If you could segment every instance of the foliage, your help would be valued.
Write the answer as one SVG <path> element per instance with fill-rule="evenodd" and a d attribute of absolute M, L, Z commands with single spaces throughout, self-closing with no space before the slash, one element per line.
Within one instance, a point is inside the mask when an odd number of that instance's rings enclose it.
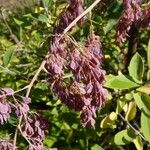
<path fill-rule="evenodd" d="M 43 69 L 35 80 L 31 92 L 27 94 L 26 90 L 29 86 L 41 63 L 47 54 L 49 46 L 54 35 L 55 25 L 59 25 L 59 16 L 68 6 L 68 1 L 64 0 L 42 0 L 42 1 L 29 7 L 10 9 L 1 7 L 0 40 L 0 119 L 0 123 L 7 123 L 0 125 L 0 149 L 4 149 L 1 145 L 6 145 L 6 141 L 10 142 L 8 147 L 13 147 L 12 143 L 15 136 L 16 128 L 19 122 L 19 117 L 22 112 L 26 114 L 22 121 L 25 122 L 35 124 L 38 117 L 42 119 L 38 122 L 41 128 L 39 130 L 38 125 L 34 127 L 34 132 L 44 139 L 44 144 L 47 149 L 56 148 L 63 150 L 68 149 L 72 150 L 85 149 L 97 150 L 106 149 L 150 149 L 150 59 L 150 48 L 149 27 L 141 28 L 141 24 L 136 23 L 139 18 L 134 18 L 126 25 L 133 29 L 132 24 L 136 24 L 138 28 L 138 40 L 134 43 L 130 37 L 125 37 L 124 33 L 128 33 L 131 37 L 133 33 L 118 26 L 117 23 L 121 22 L 120 17 L 125 8 L 120 0 L 110 0 L 112 1 L 103 0 L 82 20 L 66 34 L 78 44 L 81 49 L 92 29 L 100 39 L 102 46 L 102 52 L 104 56 L 104 60 L 101 64 L 103 69 L 106 70 L 104 88 L 108 89 L 108 95 L 104 105 L 96 111 L 96 123 L 94 127 L 84 127 L 80 121 L 80 112 L 70 109 L 61 103 L 61 99 L 57 97 L 53 88 L 53 83 L 47 80 L 47 70 Z M 27 132 L 31 132 L 29 128 L 25 130 L 26 124 L 22 125 L 23 133 L 19 132 L 17 136 L 17 144 L 18 149 L 26 150 L 33 141 L 28 141 L 29 136 Z M 63 78 L 67 85 L 73 75 L 73 71 L 66 69 Z M 118 39 L 121 46 L 115 41 L 116 31 L 121 29 L 123 31 L 123 39 Z M 6 100 L 12 105 L 15 104 L 15 107 L 11 111 L 11 116 L 9 117 L 8 113 L 10 109 L 4 107 Z M 95 1 L 89 0 L 84 0 L 84 7 L 87 8 Z M 150 7 L 146 1 L 143 1 L 142 8 L 149 9 Z M 9 96 L 2 101 L 1 94 Z M 25 113 L 30 107 L 30 114 Z M 30 94 L 31 104 L 27 98 Z M 84 76 L 89 76 L 88 71 Z M 32 139 L 34 139 L 35 134 L 32 134 Z M 46 132 L 42 133 L 46 126 Z M 136 50 L 132 53 L 134 46 Z M 77 14 L 71 22 L 78 16 Z M 66 60 L 69 62 L 67 54 Z M 80 23 L 84 20 L 84 24 Z M 130 44 L 133 46 L 131 50 Z M 27 139 L 23 135 L 27 135 Z M 18 110 L 18 117 L 16 112 Z M 129 58 L 129 64 L 127 62 Z M 15 94 L 9 94 L 13 92 Z M 43 123 L 45 120 L 46 124 Z"/>

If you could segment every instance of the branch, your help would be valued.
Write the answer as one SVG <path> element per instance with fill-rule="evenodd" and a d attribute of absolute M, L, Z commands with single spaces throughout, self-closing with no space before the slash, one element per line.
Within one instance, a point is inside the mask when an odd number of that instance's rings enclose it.
<path fill-rule="evenodd" d="M 28 85 L 24 87 L 23 88 L 16 91 L 12 91 L 11 93 L 5 94 L 0 95 L 0 98 L 7 96 L 11 96 L 26 89 L 28 89 L 29 85 Z M 2 88 L 2 90 L 3 90 L 3 89 Z"/>
<path fill-rule="evenodd" d="M 73 21 L 71 22 L 69 26 L 65 29 L 64 28 L 63 37 L 65 33 L 66 34 L 78 21 L 88 13 L 102 0 L 95 0 L 95 2 L 94 3 L 89 6 L 91 7 L 89 7 L 81 14 Z"/>
<path fill-rule="evenodd" d="M 42 71 L 45 65 L 46 61 L 45 59 L 41 64 L 39 68 L 31 81 L 27 90 L 26 97 L 28 97 L 30 93 L 32 87 L 38 76 L 41 71 L 41 69 Z"/>
<path fill-rule="evenodd" d="M 131 129 L 135 132 L 135 134 L 139 135 L 144 141 L 149 142 L 140 132 L 136 129 L 126 120 L 125 119 L 121 114 L 118 114 L 122 120 L 128 124 Z"/>
<path fill-rule="evenodd" d="M 11 37 L 18 46 L 21 47 L 20 41 L 18 39 L 15 34 L 14 35 L 10 27 L 7 22 L 3 13 L 3 12 L 2 8 L 0 12 L 3 20 L 11 36 Z"/>

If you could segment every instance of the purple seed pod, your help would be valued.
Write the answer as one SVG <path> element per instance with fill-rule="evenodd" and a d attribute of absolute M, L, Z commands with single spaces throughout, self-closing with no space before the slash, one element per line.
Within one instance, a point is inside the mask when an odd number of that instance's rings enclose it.
<path fill-rule="evenodd" d="M 14 146 L 12 145 L 14 144 L 7 140 L 3 140 L 5 141 L 0 141 L 0 150 L 14 150 L 13 148 Z M 17 150 L 17 148 L 14 149 Z"/>
<path fill-rule="evenodd" d="M 102 60 L 103 56 L 101 50 L 101 44 L 98 36 L 94 35 L 90 36 L 81 49 L 72 43 L 67 40 L 64 39 L 66 43 L 66 45 L 64 49 L 65 53 L 65 55 L 60 55 L 60 52 L 57 50 L 55 50 L 55 55 L 54 53 L 49 55 L 48 59 L 47 60 L 46 66 L 45 66 L 48 72 L 49 81 L 52 85 L 52 89 L 55 95 L 57 95 L 59 99 L 60 98 L 62 102 L 70 108 L 80 112 L 81 114 L 81 122 L 82 122 L 84 126 L 92 125 L 92 127 L 95 123 L 94 117 L 95 118 L 96 117 L 95 112 L 98 109 L 102 107 L 106 99 L 107 95 L 107 91 L 103 88 L 105 71 L 101 68 Z M 64 72 L 70 72 L 72 75 L 69 80 L 66 81 L 63 77 L 64 76 Z M 55 71 L 55 69 L 53 69 L 56 65 L 62 71 Z M 54 55 L 55 56 L 55 60 L 54 62 L 50 55 Z M 59 62 L 62 65 L 58 65 Z M 59 48 L 59 45 L 56 46 Z M 56 57 L 57 55 L 60 57 Z"/>
<path fill-rule="evenodd" d="M 35 114 L 31 116 L 28 116 L 28 117 L 24 119 L 24 124 L 22 128 L 23 133 L 28 139 L 31 143 L 32 145 L 29 146 L 29 149 L 32 150 L 43 150 L 44 148 L 43 141 L 48 131 L 48 125 L 47 121 L 40 116 L 36 114 Z"/>
<path fill-rule="evenodd" d="M 29 111 L 29 108 L 28 104 L 27 104 L 23 102 L 16 104 L 15 109 L 16 107 L 16 111 L 15 112 L 17 116 L 24 116 L 22 117 L 26 118 Z"/>
<path fill-rule="evenodd" d="M 5 93 L 5 94 L 9 95 L 13 95 L 14 92 L 13 89 L 9 88 L 2 88 L 2 89 Z"/>
<path fill-rule="evenodd" d="M 142 12 L 142 16 L 141 17 L 137 22 L 136 20 L 136 24 L 137 28 L 144 28 L 150 26 L 150 6 L 146 8 L 143 8 Z"/>
<path fill-rule="evenodd" d="M 91 110 L 89 109 L 91 108 L 85 107 L 81 113 L 81 117 L 80 115 L 81 119 L 81 120 L 84 126 L 94 126 L 95 125 L 95 121 L 93 117 L 93 111 Z M 95 113 L 95 112 L 94 111 L 94 113 Z"/>
<path fill-rule="evenodd" d="M 131 4 L 132 0 L 123 0 L 123 5 L 124 9 L 131 7 Z"/>
<path fill-rule="evenodd" d="M 60 16 L 60 20 L 57 26 L 55 27 L 54 32 L 55 33 L 59 34 L 63 32 L 66 27 L 76 18 L 84 11 L 83 6 L 83 0 L 70 0 L 70 2 L 68 8 L 67 7 L 66 11 L 62 12 Z M 83 23 L 83 19 L 84 18 L 80 19 L 77 23 L 80 27 Z"/>
<path fill-rule="evenodd" d="M 4 103 L 0 103 L 0 123 L 3 124 L 5 123 L 3 122 L 7 122 L 8 118 L 10 117 L 11 109 L 9 104 L 8 103 L 2 104 Z"/>
<path fill-rule="evenodd" d="M 11 109 L 10 105 L 7 100 L 7 97 L 5 96 L 6 92 L 2 91 L 0 91 L 0 97 L 1 95 L 0 100 L 0 123 L 3 124 L 6 122 L 7 122 L 8 118 L 10 117 Z"/>
<path fill-rule="evenodd" d="M 120 44 L 125 42 L 126 38 L 128 35 L 128 33 L 134 20 L 134 13 L 133 9 L 129 7 L 130 8 L 125 9 L 121 17 L 120 17 L 118 25 L 117 24 L 116 41 L 119 45 Z"/>
<path fill-rule="evenodd" d="M 120 45 L 125 42 L 127 37 L 128 37 L 128 33 L 133 23 L 138 24 L 139 20 L 141 20 L 143 14 L 142 12 L 141 5 L 141 1 L 139 0 L 124 0 L 123 3 L 124 9 L 122 15 L 119 20 L 116 31 L 116 42 Z"/>

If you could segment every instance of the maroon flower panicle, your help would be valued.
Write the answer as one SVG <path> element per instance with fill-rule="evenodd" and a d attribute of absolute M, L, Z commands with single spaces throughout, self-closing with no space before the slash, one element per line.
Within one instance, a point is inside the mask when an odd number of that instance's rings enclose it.
<path fill-rule="evenodd" d="M 104 82 L 104 78 L 105 72 L 101 67 L 102 59 L 102 54 L 100 50 L 101 46 L 99 39 L 99 37 L 93 34 L 85 43 L 85 46 L 82 48 L 77 47 L 72 43 L 67 40 L 65 42 L 67 43 L 65 49 L 64 47 L 64 51 L 66 51 L 65 55 L 61 55 L 59 51 L 55 49 L 55 53 L 51 54 L 54 51 L 50 49 L 50 54 L 48 58 L 47 59 L 46 68 L 48 72 L 49 80 L 52 85 L 52 89 L 55 94 L 60 98 L 62 102 L 68 106 L 68 107 L 76 110 L 81 112 L 81 120 L 84 126 L 92 125 L 92 127 L 95 123 L 94 117 L 95 119 L 96 115 L 96 109 L 101 108 L 105 101 L 107 95 L 107 91 L 102 87 Z M 64 73 L 65 72 L 69 72 L 69 70 L 72 74 L 72 78 L 71 76 L 69 80 L 65 81 L 63 77 Z M 60 69 L 62 71 L 56 72 L 55 70 L 53 66 Z M 51 61 L 54 59 L 50 59 L 51 55 L 55 56 L 55 61 Z M 62 65 L 58 65 L 58 61 L 60 64 Z M 56 57 L 57 55 L 60 57 Z M 63 61 L 60 60 L 62 59 Z"/>
<path fill-rule="evenodd" d="M 7 95 L 10 91 L 10 89 L 8 93 L 6 91 L 2 90 L 0 90 L 0 123 L 3 124 L 5 123 L 3 122 L 7 122 L 8 118 L 10 117 L 11 109 L 9 102 L 7 100 L 6 93 Z"/>
<path fill-rule="evenodd" d="M 62 14 L 60 16 L 60 20 L 58 26 L 57 25 L 54 31 L 54 33 L 55 33 L 59 34 L 63 32 L 66 27 L 76 18 L 84 11 L 83 8 L 83 0 L 70 0 L 69 7 L 65 10 L 67 11 L 62 12 Z M 83 24 L 83 18 L 79 20 L 77 24 L 80 26 Z"/>
<path fill-rule="evenodd" d="M 3 140 L 5 141 L 0 141 L 0 150 L 14 150 L 13 147 L 14 147 L 12 143 L 7 140 Z M 18 149 L 16 148 L 15 148 L 16 150 Z"/>
<path fill-rule="evenodd" d="M 123 0 L 123 13 L 119 20 L 116 31 L 116 42 L 119 44 L 124 43 L 128 35 L 128 33 L 133 23 L 135 23 L 135 24 L 140 20 L 142 16 L 141 1 L 142 0 Z"/>
<path fill-rule="evenodd" d="M 101 108 L 105 101 L 107 95 L 107 91 L 103 87 L 105 71 L 101 69 L 102 60 L 103 56 L 101 52 L 101 46 L 100 41 L 98 36 L 91 35 L 85 43 L 84 47 L 80 48 L 76 45 L 61 35 L 66 27 L 77 17 L 83 12 L 83 0 L 70 0 L 70 3 L 68 7 L 65 12 L 60 15 L 60 20 L 54 31 L 55 36 L 52 38 L 52 42 L 49 48 L 49 55 L 46 60 L 45 68 L 47 69 L 48 73 L 48 77 L 49 81 L 52 86 L 52 90 L 54 94 L 58 96 L 64 104 L 73 109 L 81 112 L 81 120 L 84 126 L 94 126 L 95 122 L 94 118 L 96 117 L 96 109 Z M 64 79 L 64 73 L 69 72 L 73 75 L 68 79 Z M 80 26 L 83 22 L 83 18 L 76 23 Z"/>
<path fill-rule="evenodd" d="M 142 16 L 141 17 L 136 23 L 137 28 L 144 28 L 148 26 L 150 26 L 150 3 L 148 7 L 142 9 Z"/>
<path fill-rule="evenodd" d="M 48 130 L 48 124 L 46 120 L 35 114 L 32 116 L 28 116 L 28 118 L 25 118 L 24 123 L 23 130 L 22 128 L 23 132 L 23 133 L 28 139 L 31 143 L 33 145 L 30 145 L 29 149 L 32 150 L 43 150 L 44 148 L 43 141 L 48 131 L 47 128 Z"/>
<path fill-rule="evenodd" d="M 131 2 L 133 0 L 124 0 L 123 2 L 124 8 L 123 13 L 119 20 L 119 22 L 117 26 L 116 39 L 117 43 L 121 44 L 121 43 L 125 42 L 126 38 L 128 35 L 128 33 L 134 20 L 134 11 L 132 7 Z"/>

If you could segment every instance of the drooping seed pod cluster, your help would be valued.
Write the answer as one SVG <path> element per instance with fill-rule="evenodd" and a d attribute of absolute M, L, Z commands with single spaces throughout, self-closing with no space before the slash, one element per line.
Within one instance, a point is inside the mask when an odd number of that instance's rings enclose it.
<path fill-rule="evenodd" d="M 149 6 L 142 9 L 142 16 L 136 23 L 137 28 L 144 28 L 148 26 L 150 26 L 150 3 Z"/>
<path fill-rule="evenodd" d="M 9 140 L 3 140 L 1 141 L 0 142 L 0 150 L 14 150 L 13 142 L 12 144 Z M 17 148 L 15 148 L 15 150 L 17 150 Z"/>
<path fill-rule="evenodd" d="M 88 37 L 88 39 L 82 47 L 78 46 L 77 42 L 69 37 L 65 36 L 62 37 L 63 30 L 79 15 L 83 12 L 83 0 L 70 0 L 70 4 L 66 11 L 61 14 L 59 23 L 54 30 L 55 35 L 54 36 L 51 44 L 49 48 L 49 54 L 47 58 L 45 68 L 47 69 L 49 82 L 52 87 L 52 92 L 60 98 L 62 102 L 70 108 L 81 112 L 81 121 L 84 126 L 94 126 L 95 122 L 94 118 L 96 117 L 96 109 L 101 108 L 105 101 L 107 95 L 107 91 L 103 87 L 105 71 L 101 68 L 102 58 L 103 58 L 101 50 L 101 44 L 98 36 L 93 34 Z M 65 74 L 70 73 L 70 77 L 66 79 Z M 83 18 L 78 23 L 79 26 L 83 21 Z"/>
<path fill-rule="evenodd" d="M 128 33 L 132 25 L 134 24 L 135 27 L 139 29 L 139 28 L 146 27 L 150 25 L 150 6 L 146 7 L 148 8 L 144 8 L 140 5 L 142 5 L 142 1 L 140 0 L 123 0 L 123 12 L 121 18 L 120 16 L 119 22 L 117 27 L 116 36 L 116 40 L 118 44 L 124 43 L 127 37 L 128 37 Z"/>
<path fill-rule="evenodd" d="M 55 30 L 54 28 L 54 33 L 58 33 L 56 34 L 62 33 L 67 26 L 78 16 L 82 13 L 84 9 L 83 8 L 83 0 L 68 0 L 70 1 L 69 6 L 67 9 L 60 14 L 60 20 L 58 26 L 56 26 Z M 80 26 L 83 24 L 83 18 L 79 20 L 77 24 Z"/>
<path fill-rule="evenodd" d="M 10 114 L 12 111 L 11 105 L 10 104 L 7 100 L 7 98 L 6 94 L 9 95 L 9 93 L 13 92 L 11 91 L 14 91 L 9 88 L 4 88 L 0 90 L 0 123 L 3 124 L 9 119 L 10 115 Z"/>
<path fill-rule="evenodd" d="M 75 43 L 64 38 L 62 39 L 58 36 L 56 37 L 50 48 L 49 55 L 47 59 L 46 68 L 48 72 L 49 81 L 52 85 L 52 89 L 55 94 L 61 99 L 61 101 L 69 107 L 81 112 L 81 120 L 84 126 L 94 126 L 95 122 L 94 117 L 96 117 L 96 110 L 103 105 L 107 95 L 107 91 L 103 87 L 105 71 L 101 67 L 102 60 L 101 45 L 99 39 L 99 37 L 94 34 L 88 38 L 83 47 L 78 47 Z M 71 73 L 71 77 L 68 79 L 64 79 L 64 76 L 67 72 Z"/>
<path fill-rule="evenodd" d="M 32 100 L 28 97 L 24 97 L 20 96 L 19 99 L 15 95 L 13 90 L 9 88 L 2 88 L 0 91 L 0 123 L 2 124 L 6 123 L 11 115 L 13 114 L 13 117 L 15 114 L 17 118 L 20 118 L 22 115 L 22 122 L 20 125 L 20 131 L 21 129 L 23 134 L 30 142 L 30 149 L 33 150 L 43 150 L 44 148 L 43 141 L 47 132 L 47 128 L 48 126 L 46 122 L 42 117 L 37 115 L 37 114 L 32 113 L 32 115 L 30 114 L 29 109 L 29 104 L 31 101 Z M 6 141 L 0 142 L 0 149 L 5 150 L 9 149 L 9 150 L 13 149 L 13 144 L 5 140 Z M 9 97 L 12 97 L 11 101 L 10 99 L 9 101 Z"/>
<path fill-rule="evenodd" d="M 29 140 L 31 144 L 29 146 L 29 150 L 44 150 L 44 146 L 43 141 L 45 138 L 46 133 L 47 135 L 48 129 L 47 131 L 48 125 L 47 121 L 40 116 L 35 114 L 33 115 L 27 116 L 29 117 L 25 119 L 27 120 L 25 121 L 23 126 L 22 129 L 24 136 Z"/>

